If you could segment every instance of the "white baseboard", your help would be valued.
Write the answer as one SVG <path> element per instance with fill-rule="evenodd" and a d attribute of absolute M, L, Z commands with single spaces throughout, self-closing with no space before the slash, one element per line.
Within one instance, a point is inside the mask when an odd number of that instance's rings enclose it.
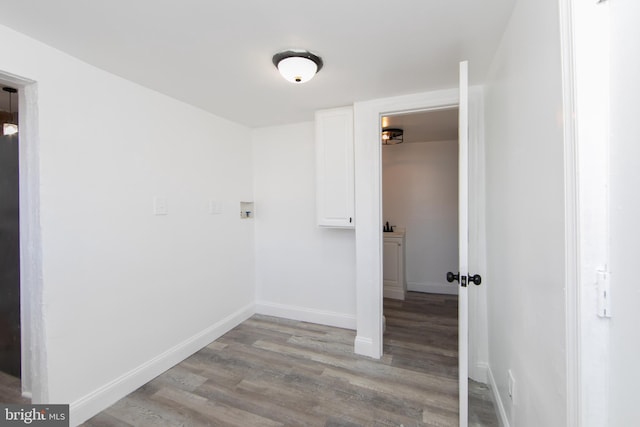
<path fill-rule="evenodd" d="M 383 289 L 383 297 L 386 298 L 394 299 L 399 300 L 405 300 L 405 292 L 401 289 Z"/>
<path fill-rule="evenodd" d="M 480 383 L 484 384 L 488 384 L 488 374 L 489 368 L 488 364 L 483 362 L 479 362 L 474 367 L 472 366 L 469 371 L 469 377 L 473 380 Z"/>
<path fill-rule="evenodd" d="M 458 286 L 451 284 L 435 282 L 420 283 L 414 282 L 407 282 L 407 290 L 412 291 L 427 293 L 445 294 L 452 295 L 458 295 Z"/>
<path fill-rule="evenodd" d="M 499 423 L 501 427 L 510 427 L 509 420 L 506 413 L 505 407 L 501 398 L 490 366 L 487 367 L 487 372 L 489 383 L 490 388 L 492 393 L 492 398 L 497 414 Z"/>
<path fill-rule="evenodd" d="M 250 317 L 256 312 L 253 302 L 193 336 L 103 386 L 70 404 L 70 425 L 75 426 L 90 418 L 141 386 L 201 349 Z"/>
<path fill-rule="evenodd" d="M 349 329 L 356 330 L 356 319 L 355 315 L 350 315 L 346 314 L 308 308 L 297 306 L 286 305 L 263 301 L 256 302 L 256 313 L 312 323 Z"/>
<path fill-rule="evenodd" d="M 373 344 L 373 340 L 370 338 L 360 336 L 356 336 L 354 343 L 354 352 L 359 355 L 366 356 L 373 358 L 379 359 L 380 357 L 379 352 L 375 350 Z"/>

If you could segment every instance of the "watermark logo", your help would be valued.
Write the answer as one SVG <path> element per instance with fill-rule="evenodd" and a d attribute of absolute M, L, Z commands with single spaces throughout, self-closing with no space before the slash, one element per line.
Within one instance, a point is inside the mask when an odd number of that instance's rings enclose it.
<path fill-rule="evenodd" d="M 9 426 L 42 426 L 69 427 L 69 405 L 63 405 L 59 404 L 53 405 L 30 405 L 8 404 L 0 404 L 0 427 Z"/>

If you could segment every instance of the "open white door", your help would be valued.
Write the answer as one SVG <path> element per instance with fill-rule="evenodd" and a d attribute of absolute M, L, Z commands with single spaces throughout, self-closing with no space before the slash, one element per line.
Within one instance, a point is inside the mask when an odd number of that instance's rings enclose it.
<path fill-rule="evenodd" d="M 468 61 L 462 61 L 459 68 L 459 131 L 458 138 L 459 146 L 458 157 L 459 161 L 458 170 L 458 195 L 459 199 L 458 204 L 459 221 L 458 226 L 459 250 L 458 273 L 447 272 L 447 282 L 457 281 L 459 286 L 458 299 L 458 336 L 459 340 L 458 347 L 459 389 L 459 426 L 467 427 L 469 414 L 468 407 L 469 349 L 469 337 L 468 308 L 469 304 L 468 285 L 472 284 L 481 285 L 481 275 L 469 273 L 469 139 L 469 101 L 468 78 Z"/>
<path fill-rule="evenodd" d="M 459 426 L 468 427 L 469 406 L 468 401 L 469 359 L 469 299 L 468 286 L 475 285 L 480 285 L 482 280 L 480 274 L 473 274 L 469 272 L 469 239 L 471 234 L 469 228 L 469 208 L 470 204 L 469 183 L 470 164 L 469 159 L 469 99 L 468 76 L 468 61 L 462 61 L 459 68 L 459 132 L 458 139 L 459 143 L 458 196 L 459 227 L 458 231 L 459 245 L 459 272 L 456 274 L 449 272 L 446 279 L 450 282 L 457 281 L 459 286 L 458 299 L 458 322 L 459 394 Z M 472 224 L 477 224 L 477 211 L 472 219 Z M 477 183 L 473 187 L 477 192 Z M 475 256 L 472 261 L 477 262 Z"/>
<path fill-rule="evenodd" d="M 383 292 L 382 263 L 382 218 L 381 163 L 379 137 L 382 116 L 397 113 L 454 107 L 457 103 L 459 111 L 459 267 L 457 274 L 451 272 L 446 275 L 449 281 L 459 280 L 459 386 L 460 426 L 468 426 L 468 364 L 469 354 L 468 299 L 467 286 L 469 282 L 480 284 L 480 275 L 469 275 L 468 264 L 469 166 L 469 99 L 467 62 L 461 62 L 460 67 L 460 86 L 458 91 L 451 90 L 359 102 L 354 104 L 356 187 L 361 189 L 356 193 L 356 209 L 358 216 L 356 227 L 357 328 L 355 353 L 375 358 L 381 358 L 383 349 L 382 306 Z"/>
<path fill-rule="evenodd" d="M 469 192 L 468 185 L 468 175 L 469 165 L 468 150 L 469 146 L 468 113 L 468 61 L 462 61 L 459 67 L 459 133 L 458 137 L 459 143 L 459 166 L 458 170 L 459 178 L 459 187 L 458 191 L 459 201 L 458 209 L 459 213 L 459 266 L 458 280 L 459 284 L 458 303 L 458 327 L 459 343 L 458 347 L 459 367 L 459 427 L 467 427 L 468 423 L 468 360 L 469 356 L 468 341 L 468 293 L 467 284 L 468 262 L 468 238 L 469 234 L 468 209 Z"/>

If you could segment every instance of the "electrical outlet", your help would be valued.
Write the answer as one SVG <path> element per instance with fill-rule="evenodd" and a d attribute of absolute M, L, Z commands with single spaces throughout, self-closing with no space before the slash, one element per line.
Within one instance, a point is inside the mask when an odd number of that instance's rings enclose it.
<path fill-rule="evenodd" d="M 514 402 L 515 404 L 515 396 L 516 388 L 515 390 L 516 384 L 515 379 L 512 371 L 508 369 L 508 394 L 513 404 Z"/>

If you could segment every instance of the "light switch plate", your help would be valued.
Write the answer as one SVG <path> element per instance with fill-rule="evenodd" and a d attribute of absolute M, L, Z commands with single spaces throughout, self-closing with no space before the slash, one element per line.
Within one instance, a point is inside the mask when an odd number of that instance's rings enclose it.
<path fill-rule="evenodd" d="M 213 200 L 209 200 L 209 213 L 212 215 L 218 215 L 222 213 L 222 203 L 218 201 L 211 199 Z"/>
<path fill-rule="evenodd" d="M 167 215 L 168 213 L 168 203 L 166 197 L 160 197 L 156 196 L 153 200 L 154 208 L 154 215 Z"/>

